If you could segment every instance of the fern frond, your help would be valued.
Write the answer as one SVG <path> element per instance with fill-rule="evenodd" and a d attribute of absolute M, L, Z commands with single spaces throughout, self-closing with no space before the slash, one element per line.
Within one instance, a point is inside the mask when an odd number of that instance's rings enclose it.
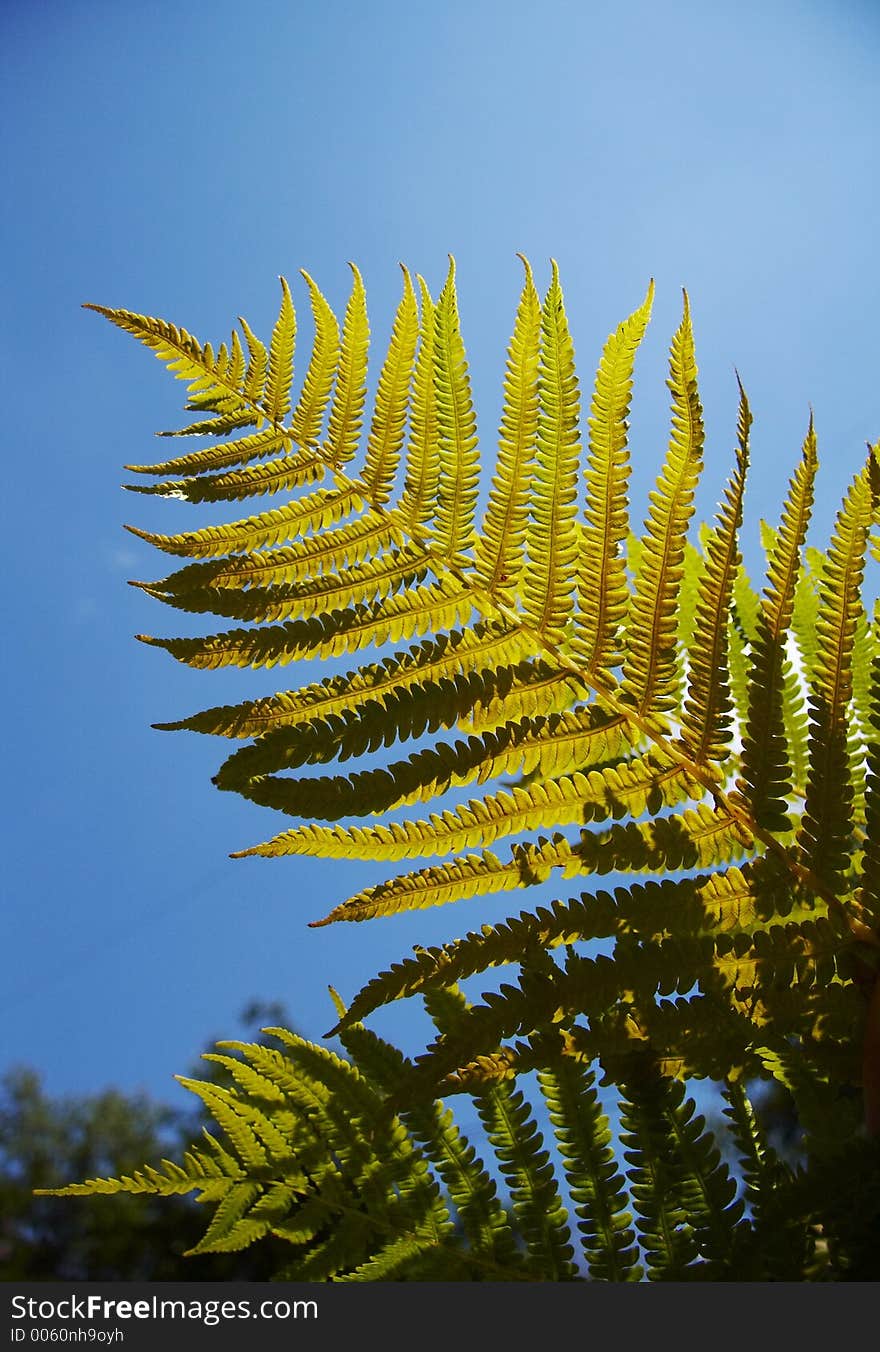
<path fill-rule="evenodd" d="M 293 455 L 285 455 L 264 464 L 200 477 L 196 475 L 185 479 L 166 481 L 155 485 L 125 484 L 127 491 L 187 501 L 192 503 L 238 501 L 272 492 L 292 491 L 308 485 L 323 477 L 325 467 L 311 452 L 299 452 Z"/>
<path fill-rule="evenodd" d="M 319 442 L 326 408 L 330 398 L 339 357 L 339 330 L 335 315 L 312 278 L 304 270 L 300 272 L 308 286 L 315 331 L 312 352 L 301 392 L 292 420 L 290 434 L 294 442 L 301 447 L 314 446 Z"/>
<path fill-rule="evenodd" d="M 705 547 L 705 567 L 701 575 L 695 611 L 695 638 L 688 648 L 688 692 L 682 710 L 682 743 L 697 765 L 721 763 L 727 753 L 732 709 L 728 672 L 728 619 L 735 577 L 740 561 L 737 539 L 742 519 L 742 508 L 749 452 L 748 437 L 752 418 L 744 390 L 740 384 L 737 462 L 718 515 L 718 524 L 709 534 Z"/>
<path fill-rule="evenodd" d="M 436 405 L 436 427 L 438 470 L 436 507 L 432 532 L 434 548 L 439 556 L 450 561 L 456 560 L 473 544 L 473 524 L 479 478 L 476 425 L 464 345 L 461 335 L 455 283 L 455 263 L 450 256 L 448 275 L 434 314 L 433 376 Z"/>
<path fill-rule="evenodd" d="M 127 527 L 131 533 L 169 554 L 196 559 L 218 558 L 230 553 L 261 549 L 294 539 L 320 527 L 336 524 L 345 517 L 363 507 L 363 501 L 349 486 L 342 489 L 320 489 L 285 506 L 234 522 L 176 535 L 151 534 L 133 527 Z"/>
<path fill-rule="evenodd" d="M 308 656 L 328 657 L 355 652 L 369 645 L 409 638 L 430 629 L 439 616 L 448 627 L 468 620 L 473 609 L 469 589 L 453 581 L 421 586 L 400 596 L 391 594 L 374 605 L 356 604 L 346 608 L 269 628 L 233 630 L 199 639 L 161 639 L 143 635 L 137 636 L 147 645 L 163 648 L 178 660 L 196 668 L 213 669 L 229 666 L 261 666 L 284 665 Z"/>
<path fill-rule="evenodd" d="M 405 480 L 399 510 L 401 518 L 409 531 L 425 530 L 436 511 L 440 461 L 438 447 L 439 442 L 437 397 L 434 383 L 436 308 L 424 279 L 418 276 L 421 296 L 421 312 L 418 353 L 414 372 L 410 416 L 410 434 L 407 448 Z"/>
<path fill-rule="evenodd" d="M 688 298 L 685 292 L 683 319 L 671 343 L 669 387 L 672 393 L 672 430 L 668 455 L 656 489 L 650 494 L 651 502 L 631 604 L 622 677 L 622 696 L 643 714 L 653 710 L 663 713 L 675 707 L 678 681 L 675 600 L 683 572 L 685 535 L 693 509 L 694 494 L 702 465 L 703 431 L 702 410 L 697 389 L 697 372 Z"/>
<path fill-rule="evenodd" d="M 229 470 L 289 449 L 292 438 L 287 429 L 278 429 L 271 426 L 242 437 L 154 464 L 146 465 L 129 464 L 124 467 L 131 472 L 156 475 L 180 474 L 194 476 L 216 470 Z M 169 497 L 176 488 L 185 496 L 195 491 L 195 481 L 193 477 L 178 484 L 161 484 L 155 492 L 166 490 Z M 315 466 L 316 477 L 324 471 L 321 463 L 312 456 L 301 453 L 294 457 L 305 473 L 307 466 Z"/>
<path fill-rule="evenodd" d="M 814 478 L 817 466 L 816 438 L 811 419 L 800 463 L 791 482 L 778 531 L 769 554 L 767 583 L 757 619 L 756 637 L 752 645 L 751 683 L 756 695 L 749 702 L 748 719 L 743 738 L 741 787 L 747 794 L 758 824 L 783 830 L 789 825 L 786 802 L 792 791 L 792 770 L 788 763 L 785 714 L 786 692 L 791 686 L 786 670 L 786 639 L 793 616 L 800 561 L 812 507 Z"/>
<path fill-rule="evenodd" d="M 849 775 L 848 740 L 848 707 L 852 694 L 852 655 L 854 638 L 861 607 L 860 592 L 868 534 L 877 493 L 877 467 L 872 450 L 867 466 L 856 476 L 839 513 L 829 547 L 820 595 L 820 611 L 817 627 L 817 660 L 809 697 L 810 721 L 810 766 L 804 811 L 798 837 L 805 862 L 836 891 L 841 888 L 850 849 L 853 791 Z"/>
<path fill-rule="evenodd" d="M 508 353 L 504 382 L 504 401 L 499 432 L 499 451 L 487 506 L 475 549 L 475 576 L 479 586 L 508 607 L 514 604 L 521 578 L 528 509 L 528 470 L 535 451 L 538 422 L 538 369 L 541 326 L 541 307 L 528 260 L 520 255 L 526 273 Z"/>
<path fill-rule="evenodd" d="M 578 545 L 576 526 L 579 446 L 579 397 L 574 365 L 574 351 L 565 313 L 557 265 L 552 262 L 552 280 L 541 311 L 541 337 L 538 376 L 538 417 L 535 461 L 532 474 L 526 535 L 528 565 L 522 577 L 521 594 L 525 620 L 548 645 L 562 644 L 575 603 L 574 567 Z"/>
<path fill-rule="evenodd" d="M 374 412 L 368 440 L 362 481 L 365 487 L 367 500 L 375 507 L 381 507 L 389 500 L 404 438 L 419 328 L 418 308 L 409 272 L 403 267 L 404 292 L 393 323 L 391 339 L 379 379 Z"/>
<path fill-rule="evenodd" d="M 563 1160 L 568 1189 L 575 1207 L 583 1252 L 591 1280 L 620 1281 L 638 1281 L 642 1274 L 623 1175 L 616 1165 L 608 1117 L 602 1110 L 595 1087 L 595 1076 L 561 1051 L 538 1076 Z"/>
<path fill-rule="evenodd" d="M 293 365 L 296 330 L 296 318 L 290 290 L 283 276 L 280 280 L 282 288 L 281 308 L 271 337 L 268 358 L 268 369 L 262 401 L 272 425 L 280 423 L 290 412 L 291 403 L 290 394 L 293 377 Z"/>
<path fill-rule="evenodd" d="M 332 467 L 338 469 L 354 457 L 358 446 L 366 394 L 367 356 L 370 336 L 367 316 L 365 292 L 360 272 L 354 264 L 350 264 L 353 275 L 352 289 L 345 313 L 335 388 L 330 410 L 328 430 L 324 448 Z"/>
<path fill-rule="evenodd" d="M 465 806 L 433 815 L 426 821 L 393 822 L 370 828 L 328 828 L 312 825 L 281 833 L 267 842 L 238 853 L 236 857 L 251 855 L 274 857 L 291 854 L 308 854 L 326 857 L 395 860 L 450 853 L 489 844 L 507 835 L 549 827 L 600 821 L 626 813 L 638 816 L 648 808 L 675 805 L 701 792 L 678 767 L 663 767 L 649 758 L 644 762 L 551 780 L 469 801 Z"/>
<path fill-rule="evenodd" d="M 189 407 L 202 409 L 221 415 L 233 415 L 236 426 L 259 425 L 265 420 L 267 414 L 257 400 L 245 393 L 242 387 L 243 367 L 239 367 L 223 345 L 215 355 L 210 343 L 203 345 L 187 331 L 163 320 L 124 309 L 113 309 L 88 303 L 84 308 L 95 311 L 151 349 L 176 377 L 188 382 Z"/>
<path fill-rule="evenodd" d="M 619 636 L 629 600 L 624 545 L 629 530 L 626 495 L 629 473 L 627 434 L 635 357 L 649 321 L 655 287 L 652 280 L 643 304 L 609 336 L 604 347 L 596 377 L 589 418 L 589 452 L 586 473 L 587 494 L 586 524 L 582 533 L 578 571 L 578 586 L 582 621 L 575 641 L 590 669 L 603 672 L 619 662 Z"/>

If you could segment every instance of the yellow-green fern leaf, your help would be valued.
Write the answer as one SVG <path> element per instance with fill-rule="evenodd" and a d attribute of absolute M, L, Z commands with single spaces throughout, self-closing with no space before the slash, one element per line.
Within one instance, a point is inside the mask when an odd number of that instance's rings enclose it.
<path fill-rule="evenodd" d="M 288 431 L 270 426 L 240 438 L 171 459 L 148 465 L 127 464 L 124 468 L 132 472 L 155 475 L 182 474 L 196 476 L 202 473 L 248 465 L 251 461 L 262 459 L 288 449 L 292 439 Z M 305 453 L 297 457 L 302 464 L 319 463 Z M 186 494 L 190 482 L 188 479 L 180 488 Z M 167 485 L 169 490 L 176 485 Z"/>
<path fill-rule="evenodd" d="M 291 491 L 308 485 L 324 475 L 324 465 L 312 452 L 298 452 L 272 460 L 265 464 L 230 470 L 221 474 L 196 475 L 185 479 L 166 481 L 155 485 L 125 484 L 125 489 L 141 494 L 154 495 L 196 503 L 211 502 L 240 501 L 269 493 Z"/>
<path fill-rule="evenodd" d="M 868 534 L 877 499 L 879 472 L 876 458 L 880 446 L 871 450 L 867 465 L 855 478 L 835 523 L 821 585 L 816 665 L 810 689 L 810 766 L 805 805 L 798 838 L 805 863 L 835 891 L 841 888 L 849 855 L 853 793 L 848 759 L 849 706 L 852 695 L 852 651 L 861 609 L 860 593 Z"/>
<path fill-rule="evenodd" d="M 748 435 L 752 419 L 745 393 L 740 383 L 737 462 L 718 515 L 718 524 L 709 534 L 705 548 L 705 566 L 701 573 L 696 609 L 694 639 L 688 650 L 688 693 L 682 710 L 682 742 L 696 764 L 718 764 L 724 759 L 731 736 L 730 726 L 732 709 L 728 671 L 728 620 L 735 576 L 741 561 L 737 541 L 742 518 L 742 508 L 748 459 Z"/>
<path fill-rule="evenodd" d="M 433 376 L 436 405 L 436 430 L 439 461 L 435 518 L 433 529 L 433 547 L 442 558 L 455 561 L 472 543 L 474 515 L 479 477 L 476 426 L 464 345 L 461 334 L 455 284 L 455 261 L 450 257 L 448 276 L 437 303 L 434 317 Z"/>
<path fill-rule="evenodd" d="M 494 669 L 503 673 L 524 652 L 525 640 L 518 634 L 498 624 L 478 622 L 468 631 L 454 630 L 423 641 L 408 650 L 348 673 L 266 698 L 246 701 L 236 706 L 219 706 L 182 720 L 153 725 L 164 730 L 186 729 L 229 737 L 247 738 L 353 713 L 369 731 L 369 717 L 365 717 L 364 706 L 372 706 L 384 721 L 410 698 L 417 702 L 423 689 L 433 709 L 443 709 L 444 694 L 453 697 L 453 692 L 443 689 L 473 676 L 476 685 L 489 691 Z M 455 711 L 458 715 L 471 706 L 473 695 L 469 685 Z M 429 718 L 420 727 L 420 731 L 444 725 Z M 388 745 L 396 738 L 392 734 L 382 740 Z"/>
<path fill-rule="evenodd" d="M 512 606 L 517 593 L 521 574 L 528 508 L 528 470 L 535 451 L 538 420 L 538 368 L 541 327 L 541 307 L 528 261 L 520 255 L 525 269 L 525 279 L 507 357 L 504 382 L 504 400 L 499 436 L 499 451 L 486 511 L 475 550 L 475 574 L 478 584 L 505 605 Z"/>
<path fill-rule="evenodd" d="M 542 308 L 538 389 L 539 403 L 536 456 L 533 467 L 526 538 L 528 565 L 522 577 L 521 593 L 525 619 L 545 642 L 556 647 L 564 642 L 575 605 L 575 566 L 578 552 L 577 515 L 577 480 L 580 448 L 579 433 L 579 396 L 574 364 L 574 351 L 565 312 L 557 265 L 552 262 L 552 280 Z"/>
<path fill-rule="evenodd" d="M 234 414 L 239 426 L 263 422 L 264 414 L 258 402 L 243 392 L 241 377 L 244 373 L 238 371 L 223 345 L 216 356 L 210 344 L 203 345 L 187 331 L 163 320 L 122 309 L 116 309 L 90 304 L 84 307 L 95 311 L 151 349 L 176 377 L 188 382 L 189 407 L 206 409 L 221 414 Z"/>
<path fill-rule="evenodd" d="M 788 636 L 793 617 L 802 553 L 812 508 L 814 480 L 818 462 L 816 438 L 811 417 L 799 465 L 792 480 L 778 531 L 769 542 L 767 583 L 757 617 L 753 642 L 750 681 L 754 696 L 751 700 L 743 739 L 741 788 L 747 793 L 751 810 L 759 824 L 783 830 L 788 826 L 787 799 L 792 791 L 792 767 L 789 760 L 785 708 L 787 702 L 793 715 L 793 690 L 785 700 L 793 678 L 788 673 Z"/>
<path fill-rule="evenodd" d="M 364 286 L 360 273 L 354 264 L 350 264 L 353 275 L 352 289 L 346 309 L 334 391 L 324 449 L 333 467 L 338 468 L 352 459 L 358 447 L 366 394 L 366 380 L 369 333 Z"/>
<path fill-rule="evenodd" d="M 623 674 L 623 697 L 641 712 L 667 711 L 675 707 L 678 672 L 676 621 L 676 599 L 683 572 L 685 535 L 693 509 L 694 494 L 702 465 L 703 430 L 702 411 L 697 388 L 697 373 L 688 299 L 685 292 L 683 318 L 671 345 L 669 386 L 672 392 L 672 430 L 668 455 L 656 489 L 651 492 L 651 508 L 645 527 L 640 562 L 630 609 Z"/>
<path fill-rule="evenodd" d="M 148 594 L 178 609 L 193 613 L 209 613 L 229 619 L 247 620 L 264 623 L 293 618 L 301 619 L 356 603 L 371 603 L 422 583 L 428 570 L 420 550 L 392 550 L 374 560 L 338 572 L 321 574 L 314 580 L 240 589 L 229 587 L 190 587 L 183 591 L 163 590 L 160 585 L 137 584 Z"/>
<path fill-rule="evenodd" d="M 645 761 L 510 789 L 431 816 L 427 821 L 392 822 L 374 827 L 328 828 L 314 825 L 283 832 L 263 844 L 236 853 L 235 857 L 307 854 L 329 857 L 374 859 L 392 861 L 458 852 L 472 847 L 489 846 L 504 836 L 544 828 L 601 821 L 626 814 L 635 816 L 679 803 L 702 791 L 678 766 L 665 766 L 650 756 Z"/>
<path fill-rule="evenodd" d="M 283 665 L 308 657 L 327 657 L 356 652 L 367 646 L 411 637 L 429 630 L 437 620 L 446 625 L 466 622 L 471 613 L 472 605 L 469 589 L 454 580 L 450 582 L 418 587 L 402 595 L 386 597 L 372 605 L 358 603 L 346 608 L 273 627 L 234 630 L 196 639 L 160 639 L 145 635 L 136 636 L 145 644 L 163 648 L 179 661 L 200 669 L 216 669 L 227 666 L 252 667 Z"/>
<path fill-rule="evenodd" d="M 419 330 L 418 308 L 409 272 L 403 267 L 404 293 L 395 316 L 389 348 L 380 374 L 362 479 L 367 500 L 374 506 L 383 506 L 390 498 L 404 437 L 411 383 Z"/>
<path fill-rule="evenodd" d="M 281 276 L 282 298 L 280 310 L 271 336 L 268 361 L 268 370 L 263 397 L 263 404 L 268 418 L 274 424 L 278 424 L 289 414 L 291 405 L 290 392 L 293 379 L 293 364 L 296 330 L 296 318 L 288 282 Z"/>
<path fill-rule="evenodd" d="M 295 539 L 316 529 L 336 524 L 345 517 L 360 510 L 364 503 L 351 486 L 333 489 L 319 489 L 315 493 L 293 500 L 284 506 L 233 522 L 171 536 L 151 533 L 128 526 L 130 532 L 167 553 L 182 557 L 207 559 L 220 557 L 227 554 L 254 551 Z"/>
<path fill-rule="evenodd" d="M 629 593 L 623 547 L 628 535 L 627 492 L 629 469 L 627 434 L 635 357 L 649 321 L 655 288 L 652 280 L 643 304 L 608 337 L 600 360 L 589 415 L 589 452 L 586 473 L 587 494 L 586 525 L 582 533 L 578 571 L 581 618 L 576 638 L 577 650 L 594 670 L 604 671 L 618 663 L 619 632 L 625 616 Z"/>
<path fill-rule="evenodd" d="M 435 317 L 436 309 L 424 279 L 419 275 L 418 279 L 421 295 L 421 314 L 418 352 L 414 374 L 410 418 L 410 435 L 407 449 L 405 482 L 400 504 L 400 514 L 409 531 L 427 527 L 436 510 L 436 495 L 439 470 L 437 402 L 434 380 Z"/>
<path fill-rule="evenodd" d="M 295 443 L 303 447 L 316 445 L 320 439 L 324 416 L 333 385 L 339 354 L 339 331 L 336 317 L 323 295 L 309 274 L 302 270 L 302 275 L 308 286 L 315 331 L 313 347 L 302 389 L 292 420 L 290 434 Z"/>

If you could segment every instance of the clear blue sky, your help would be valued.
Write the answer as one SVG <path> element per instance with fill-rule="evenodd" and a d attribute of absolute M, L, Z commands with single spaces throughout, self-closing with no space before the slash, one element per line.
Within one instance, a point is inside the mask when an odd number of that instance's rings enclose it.
<path fill-rule="evenodd" d="M 655 315 L 639 361 L 632 425 L 636 520 L 666 445 L 665 355 L 686 285 L 692 301 L 708 436 L 702 515 L 712 513 L 734 447 L 737 367 L 755 412 L 746 548 L 752 560 L 759 516 L 775 518 L 813 406 L 823 473 L 813 542 L 822 544 L 867 440 L 880 436 L 876 341 L 880 10 L 868 0 L 593 2 L 272 0 L 123 4 L 102 0 L 3 0 L 0 17 L 6 205 L 2 217 L 3 399 L 6 432 L 3 885 L 2 1065 L 24 1060 L 42 1070 L 52 1091 L 91 1090 L 110 1083 L 184 1097 L 170 1081 L 210 1036 L 237 1036 L 237 1012 L 250 997 L 285 1000 L 300 1030 L 317 1037 L 332 1021 L 327 982 L 347 996 L 414 944 L 455 936 L 476 921 L 465 905 L 367 925 L 307 930 L 306 923 L 383 870 L 291 861 L 228 861 L 227 852 L 280 830 L 280 819 L 210 787 L 226 747 L 208 739 L 151 732 L 150 723 L 276 688 L 276 673 L 195 673 L 134 642 L 132 634 L 196 632 L 125 582 L 163 575 L 162 558 L 121 530 L 124 520 L 161 531 L 204 524 L 197 510 L 122 494 L 122 463 L 155 457 L 154 430 L 178 424 L 182 391 L 140 347 L 80 307 L 84 300 L 162 315 L 216 342 L 241 312 L 265 334 L 277 308 L 277 275 L 306 267 L 341 310 L 353 258 L 364 273 L 378 354 L 398 296 L 400 259 L 439 289 L 452 251 L 484 447 L 494 446 L 503 359 L 521 278 L 516 251 L 528 253 L 543 282 L 552 255 L 559 263 L 586 396 L 605 335 L 657 280 Z M 413 1050 L 421 1048 L 421 1026 L 405 1006 L 376 1024 Z M 484 906 L 478 918 L 501 918 L 530 897 Z"/>

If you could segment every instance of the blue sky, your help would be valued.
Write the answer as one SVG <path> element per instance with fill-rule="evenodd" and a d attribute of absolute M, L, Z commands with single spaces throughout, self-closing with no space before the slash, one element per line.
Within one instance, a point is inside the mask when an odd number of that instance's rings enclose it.
<path fill-rule="evenodd" d="M 299 1029 L 316 1037 L 333 1022 L 327 983 L 347 997 L 416 942 L 440 942 L 475 924 L 465 905 L 366 925 L 307 930 L 305 924 L 383 870 L 304 861 L 229 861 L 228 852 L 280 830 L 280 819 L 211 788 L 225 748 L 207 739 L 153 732 L 150 723 L 277 688 L 277 673 L 195 673 L 134 642 L 132 634 L 196 632 L 125 581 L 164 575 L 162 558 L 121 530 L 125 520 L 157 531 L 205 524 L 198 512 L 121 493 L 122 463 L 154 458 L 153 431 L 178 424 L 182 391 L 140 347 L 80 307 L 84 300 L 159 314 L 217 342 L 241 313 L 265 336 L 278 306 L 277 276 L 306 268 L 341 312 L 354 259 L 365 276 L 378 363 L 398 296 L 401 259 L 438 290 L 452 251 L 484 449 L 493 450 L 504 357 L 521 278 L 516 251 L 527 253 L 545 284 L 551 255 L 559 261 L 586 400 L 604 337 L 657 280 L 655 314 L 639 360 L 632 421 L 634 519 L 640 520 L 666 440 L 665 352 L 689 288 L 708 433 L 701 516 L 712 514 L 734 447 L 737 367 L 755 412 L 745 546 L 753 564 L 759 517 L 775 519 L 813 407 L 823 468 L 812 542 L 822 545 L 867 440 L 880 436 L 876 349 L 878 176 L 876 89 L 880 11 L 857 0 L 799 0 L 723 5 L 497 0 L 434 3 L 254 0 L 128 5 L 92 0 L 6 0 L 0 8 L 6 209 L 2 218 L 3 386 L 7 452 L 4 699 L 7 757 L 4 779 L 2 1065 L 24 1060 L 43 1071 L 53 1091 L 144 1086 L 165 1096 L 209 1036 L 237 1036 L 237 1013 L 249 998 L 284 999 Z M 412 1051 L 421 1049 L 422 1023 L 404 1007 L 376 1023 Z M 504 917 L 529 897 L 483 906 L 478 921 Z"/>

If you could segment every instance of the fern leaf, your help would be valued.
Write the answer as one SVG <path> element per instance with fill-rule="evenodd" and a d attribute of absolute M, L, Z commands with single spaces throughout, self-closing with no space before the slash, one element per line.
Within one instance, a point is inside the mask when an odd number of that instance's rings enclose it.
<path fill-rule="evenodd" d="M 453 582 L 420 587 L 400 596 L 390 596 L 372 606 L 361 603 L 337 611 L 262 629 L 240 629 L 199 639 L 160 639 L 143 635 L 137 636 L 148 645 L 163 648 L 179 661 L 200 669 L 215 669 L 228 666 L 260 666 L 283 665 L 308 656 L 329 657 L 357 651 L 365 646 L 408 638 L 430 628 L 439 615 L 449 626 L 469 619 L 472 605 L 468 588 Z"/>
<path fill-rule="evenodd" d="M 219 706 L 174 723 L 153 725 L 164 730 L 183 729 L 240 738 L 261 736 L 308 724 L 315 734 L 315 759 L 347 755 L 338 739 L 339 717 L 348 725 L 356 719 L 364 735 L 355 746 L 372 747 L 381 718 L 384 728 L 379 740 L 388 746 L 399 737 L 414 736 L 441 726 L 453 726 L 470 706 L 474 695 L 468 678 L 490 695 L 495 670 L 500 681 L 522 649 L 522 639 L 503 626 L 478 621 L 469 631 L 454 630 L 423 641 L 409 649 L 355 671 L 273 696 L 232 706 Z M 444 704 L 451 700 L 449 712 L 444 717 Z M 323 732 L 323 752 L 317 749 Z"/>
<path fill-rule="evenodd" d="M 436 308 L 424 279 L 418 276 L 421 295 L 421 313 L 418 353 L 414 372 L 410 419 L 410 435 L 407 449 L 405 481 L 400 504 L 400 515 L 409 531 L 425 530 L 436 511 L 436 500 L 439 471 L 437 399 L 434 382 Z"/>
<path fill-rule="evenodd" d="M 84 308 L 94 310 L 150 348 L 177 378 L 188 381 L 189 407 L 205 409 L 214 413 L 234 415 L 237 426 L 259 424 L 264 420 L 263 410 L 255 400 L 244 395 L 225 348 L 221 348 L 216 357 L 210 344 L 203 345 L 187 331 L 165 321 L 126 310 L 88 304 Z"/>
<path fill-rule="evenodd" d="M 568 1189 L 575 1206 L 582 1248 L 592 1280 L 638 1281 L 642 1274 L 623 1175 L 617 1167 L 612 1146 L 609 1120 L 601 1108 L 592 1074 L 560 1052 L 538 1077 L 564 1163 Z"/>
<path fill-rule="evenodd" d="M 688 299 L 685 292 L 683 318 L 671 344 L 669 385 L 672 392 L 672 431 L 668 454 L 657 488 L 650 494 L 652 506 L 645 527 L 640 563 L 632 599 L 622 680 L 622 696 L 644 714 L 653 709 L 663 713 L 675 707 L 678 677 L 675 600 L 683 572 L 685 534 L 693 509 L 694 492 L 702 465 L 703 430 L 702 411 L 697 390 L 697 373 Z"/>
<path fill-rule="evenodd" d="M 873 451 L 866 467 L 856 476 L 840 511 L 830 543 L 820 597 L 820 613 L 817 625 L 818 654 L 810 695 L 810 767 L 804 811 L 798 837 L 803 856 L 809 867 L 835 891 L 843 887 L 843 874 L 848 860 L 853 792 L 848 770 L 848 707 L 852 694 L 852 649 L 861 606 L 860 595 L 867 538 L 875 500 L 877 471 Z"/>
<path fill-rule="evenodd" d="M 741 787 L 747 794 L 758 824 L 784 830 L 789 825 L 785 802 L 792 792 L 792 772 L 786 752 L 785 697 L 786 683 L 786 639 L 792 619 L 801 557 L 812 507 L 814 478 L 817 466 L 816 438 L 811 419 L 800 463 L 791 482 L 778 532 L 769 553 L 767 585 L 758 615 L 756 636 L 752 645 L 751 687 L 761 695 L 751 700 L 743 739 Z"/>
<path fill-rule="evenodd" d="M 287 430 L 268 427 L 237 439 L 150 465 L 125 465 L 126 469 L 133 472 L 156 475 L 181 474 L 194 476 L 216 470 L 230 469 L 236 466 L 245 466 L 254 460 L 264 459 L 290 447 L 291 435 Z M 173 484 L 161 485 L 157 492 L 166 489 L 169 496 L 177 488 L 186 496 L 193 490 L 192 481 L 188 480 L 179 485 Z M 299 455 L 295 458 L 304 468 L 308 465 L 320 466 L 320 462 L 307 455 Z"/>
<path fill-rule="evenodd" d="M 661 805 L 674 805 L 700 792 L 678 767 L 662 767 L 649 758 L 644 763 L 571 776 L 476 799 L 459 808 L 432 815 L 428 821 L 393 822 L 371 828 L 325 828 L 313 825 L 281 833 L 265 843 L 237 853 L 236 857 L 308 854 L 326 857 L 395 860 L 458 852 L 464 849 L 491 845 L 503 836 L 548 827 L 603 820 L 626 812 L 638 816 L 650 807 L 653 812 Z"/>
<path fill-rule="evenodd" d="M 548 645 L 559 646 L 564 642 L 575 603 L 574 567 L 579 543 L 575 526 L 577 510 L 577 477 L 580 447 L 578 430 L 579 400 L 573 346 L 565 313 L 557 266 L 553 261 L 552 280 L 542 308 L 538 395 L 539 408 L 536 454 L 532 477 L 526 538 L 529 564 L 522 577 L 521 595 L 526 621 Z"/>
<path fill-rule="evenodd" d="M 280 280 L 282 288 L 282 299 L 280 311 L 271 337 L 268 360 L 268 370 L 263 398 L 263 404 L 270 422 L 277 425 L 289 414 L 291 405 L 290 392 L 293 379 L 293 364 L 296 330 L 296 318 L 289 286 L 283 276 Z"/>
<path fill-rule="evenodd" d="M 366 498 L 375 507 L 381 507 L 389 500 L 404 438 L 411 383 L 419 330 L 418 308 L 409 272 L 403 267 L 404 293 L 395 316 L 389 348 L 380 374 L 373 417 L 367 445 L 363 479 Z"/>
<path fill-rule="evenodd" d="M 498 1200 L 496 1186 L 468 1140 L 456 1127 L 451 1112 L 438 1102 L 418 1103 L 401 1112 L 402 1120 L 426 1157 L 437 1169 L 474 1253 L 499 1268 L 515 1266 L 517 1257 L 515 1240 L 506 1216 Z M 408 1058 L 359 1024 L 348 1021 L 342 1039 L 347 1051 L 367 1073 L 390 1094 L 405 1098 L 412 1065 Z"/>
<path fill-rule="evenodd" d="M 737 538 L 742 519 L 742 506 L 748 460 L 748 434 L 752 419 L 745 393 L 740 384 L 737 463 L 718 516 L 718 525 L 709 535 L 705 549 L 706 563 L 699 586 L 695 617 L 696 635 L 688 650 L 689 688 L 682 712 L 682 742 L 696 764 L 717 764 L 724 759 L 731 736 L 730 727 L 732 707 L 728 681 L 728 618 L 735 576 L 740 560 Z"/>
<path fill-rule="evenodd" d="M 499 452 L 485 515 L 475 549 L 475 576 L 480 586 L 504 605 L 512 606 L 520 584 L 528 507 L 528 470 L 535 451 L 538 422 L 538 370 L 541 327 L 541 308 L 529 263 L 520 255 L 525 271 L 525 279 L 509 348 L 504 381 L 504 400 L 499 437 Z"/>
<path fill-rule="evenodd" d="M 131 533 L 168 553 L 181 557 L 209 559 L 235 552 L 253 551 L 294 539 L 318 527 L 336 523 L 363 505 L 363 501 L 349 486 L 341 489 L 321 489 L 284 507 L 274 509 L 230 523 L 175 535 L 152 534 L 133 527 L 127 527 Z"/>
<path fill-rule="evenodd" d="M 168 481 L 153 485 L 129 484 L 123 485 L 128 491 L 187 501 L 192 503 L 238 501 L 272 492 L 292 491 L 312 483 L 323 476 L 324 470 L 322 463 L 309 453 L 300 452 L 294 455 L 285 455 L 262 465 L 252 466 L 219 474 Z"/>
<path fill-rule="evenodd" d="M 336 319 L 326 300 L 309 274 L 302 270 L 302 275 L 308 286 L 315 329 L 313 348 L 300 396 L 292 420 L 290 434 L 294 442 L 301 447 L 314 446 L 319 442 L 325 412 L 331 393 L 339 356 L 339 331 Z"/>
<path fill-rule="evenodd" d="M 649 321 L 654 291 L 653 280 L 642 305 L 610 335 L 602 352 L 589 413 L 589 452 L 586 473 L 587 492 L 586 525 L 583 531 L 578 571 L 578 586 L 582 617 L 576 639 L 577 649 L 592 670 L 605 671 L 619 662 L 619 634 L 626 612 L 629 595 L 623 546 L 629 532 L 626 497 L 629 472 L 627 433 L 635 356 Z"/>
<path fill-rule="evenodd" d="M 436 405 L 436 426 L 438 465 L 437 494 L 433 530 L 433 548 L 442 559 L 457 560 L 473 542 L 473 524 L 479 477 L 476 425 L 464 346 L 461 335 L 455 284 L 455 264 L 450 256 L 449 271 L 434 314 L 433 376 Z"/>
<path fill-rule="evenodd" d="M 365 294 L 360 272 L 352 263 L 353 284 L 344 319 L 336 382 L 330 413 L 325 450 L 333 467 L 337 469 L 353 458 L 358 446 L 366 394 L 366 377 L 369 336 Z"/>

